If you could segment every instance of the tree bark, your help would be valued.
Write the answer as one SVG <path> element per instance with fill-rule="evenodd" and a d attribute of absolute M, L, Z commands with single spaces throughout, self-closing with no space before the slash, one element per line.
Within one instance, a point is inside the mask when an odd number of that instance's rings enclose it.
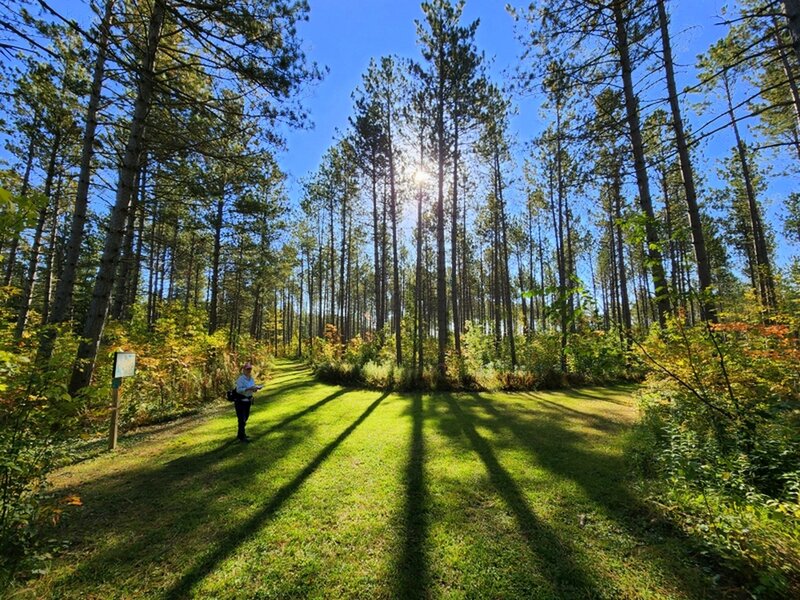
<path fill-rule="evenodd" d="M 713 296 L 711 268 L 707 250 L 697 197 L 693 171 L 677 93 L 666 9 L 664 0 L 657 0 L 664 64 L 673 126 L 679 158 L 680 167 L 692 237 L 700 294 L 701 319 L 713 322 L 717 322 L 716 305 Z"/>
<path fill-rule="evenodd" d="M 453 115 L 453 167 L 451 221 L 451 292 L 452 316 L 454 327 L 454 345 L 457 358 L 461 358 L 461 344 L 460 335 L 461 323 L 458 299 L 458 282 L 457 278 L 458 270 L 457 256 L 458 224 L 458 173 L 459 151 L 459 134 L 458 119 L 454 108 Z M 454 101 L 454 106 L 459 106 L 457 97 Z"/>
<path fill-rule="evenodd" d="M 654 212 L 650 193 L 649 182 L 646 166 L 644 147 L 639 119 L 638 102 L 633 88 L 632 69 L 629 51 L 627 30 L 620 0 L 615 0 L 612 4 L 616 27 L 617 47 L 622 75 L 626 114 L 630 132 L 640 205 L 646 217 L 645 228 L 648 255 L 656 300 L 659 324 L 663 329 L 666 325 L 666 320 L 671 311 L 668 285 L 665 277 Z"/>
<path fill-rule="evenodd" d="M 299 294 L 298 321 L 298 345 L 297 356 L 302 358 L 302 347 L 303 325 L 303 307 L 304 285 L 304 263 L 302 251 L 299 253 L 300 263 L 300 268 L 299 281 L 300 285 Z"/>
<path fill-rule="evenodd" d="M 800 62 L 800 0 L 782 0 L 784 7 L 784 14 L 786 15 L 788 22 L 788 27 L 793 41 L 792 46 L 798 61 Z"/>
<path fill-rule="evenodd" d="M 133 264 L 133 272 L 131 276 L 131 284 L 127 292 L 128 295 L 123 312 L 122 318 L 127 319 L 131 318 L 131 308 L 137 304 L 139 293 L 139 284 L 141 269 L 143 249 L 146 208 L 145 202 L 146 198 L 147 161 L 145 156 L 139 175 L 139 196 L 137 204 L 138 215 L 137 228 L 137 236 Z M 197 299 L 195 296 L 195 307 L 197 304 Z M 197 293 L 200 293 L 196 286 Z"/>
<path fill-rule="evenodd" d="M 728 111 L 736 143 L 736 147 L 746 191 L 755 259 L 756 278 L 759 292 L 764 307 L 771 309 L 776 308 L 776 300 L 773 274 L 762 220 L 751 173 L 745 145 L 740 134 L 734 112 L 733 103 L 727 72 L 723 72 L 723 81 L 728 107 Z"/>
<path fill-rule="evenodd" d="M 398 219 L 397 210 L 397 195 L 395 181 L 396 176 L 395 172 L 394 151 L 392 135 L 392 118 L 391 104 L 387 103 L 388 165 L 389 169 L 390 203 L 390 214 L 392 233 L 393 286 L 393 319 L 395 338 L 396 365 L 402 365 L 402 345 L 401 292 L 399 278 L 400 265 L 399 267 L 397 224 Z"/>
<path fill-rule="evenodd" d="M 30 185 L 30 176 L 32 169 L 35 151 L 36 133 L 38 129 L 38 119 L 35 119 L 33 125 L 27 153 L 26 165 L 22 181 L 20 192 L 20 197 L 23 198 L 27 196 Z M 18 234 L 13 236 L 9 251 L 3 285 L 8 287 L 11 283 L 16 262 L 16 257 L 20 235 Z"/>
<path fill-rule="evenodd" d="M 373 151 L 371 174 L 372 209 L 373 229 L 374 274 L 375 290 L 376 326 L 376 331 L 379 335 L 384 326 L 384 318 L 381 301 L 382 293 L 381 289 L 382 281 L 379 248 L 378 194 L 377 185 L 377 161 L 376 152 Z"/>
<path fill-rule="evenodd" d="M 121 319 L 129 296 L 128 292 L 130 275 L 133 267 L 134 253 L 133 241 L 134 237 L 135 221 L 139 195 L 138 191 L 142 174 L 141 169 L 135 177 L 130 209 L 128 215 L 118 275 L 113 296 L 113 305 L 111 311 L 112 318 Z"/>
<path fill-rule="evenodd" d="M 632 345 L 632 323 L 629 298 L 628 293 L 628 286 L 624 256 L 624 250 L 622 234 L 622 211 L 621 184 L 618 169 L 614 181 L 614 201 L 616 236 L 617 273 L 620 292 L 620 306 L 624 333 L 628 350 Z"/>
<path fill-rule="evenodd" d="M 446 269 L 444 207 L 445 132 L 444 115 L 444 75 L 439 68 L 436 96 L 436 121 L 437 165 L 438 169 L 437 178 L 436 229 L 437 240 L 436 275 L 437 320 L 438 334 L 437 375 L 442 382 L 446 377 L 446 351 L 448 340 L 447 302 L 446 291 Z M 445 61 L 444 44 L 440 39 L 438 50 L 438 64 L 443 66 Z"/>
<path fill-rule="evenodd" d="M 216 212 L 214 224 L 214 244 L 212 256 L 212 265 L 210 298 L 209 307 L 209 334 L 215 333 L 219 326 L 218 316 L 220 268 L 221 238 L 223 223 L 225 185 L 223 184 L 221 195 L 217 202 Z"/>
<path fill-rule="evenodd" d="M 40 210 L 31 247 L 31 254 L 21 294 L 21 304 L 14 333 L 15 340 L 20 340 L 24 332 L 32 300 L 39 260 L 42 239 L 51 197 L 52 185 L 55 175 L 58 152 L 60 148 L 61 134 L 57 133 L 54 138 L 48 163 L 44 192 L 45 202 Z"/>
<path fill-rule="evenodd" d="M 502 176 L 500 168 L 499 154 L 495 151 L 495 163 L 496 185 L 499 215 L 501 227 L 502 253 L 502 262 L 501 269 L 503 273 L 503 278 L 502 285 L 504 297 L 504 302 L 506 306 L 506 333 L 509 338 L 511 362 L 512 368 L 517 367 L 517 362 L 514 321 L 513 307 L 510 290 L 511 286 L 511 281 L 509 265 L 509 258 L 507 228 L 503 190 Z"/>
<path fill-rule="evenodd" d="M 86 124 L 83 135 L 78 183 L 72 217 L 69 238 L 67 243 L 62 271 L 56 287 L 52 311 L 49 316 L 48 323 L 54 325 L 65 322 L 69 317 L 73 296 L 78 262 L 82 246 L 87 218 L 88 194 L 91 176 L 91 165 L 97 125 L 97 115 L 100 105 L 114 0 L 106 0 L 104 14 L 99 27 L 97 54 L 94 65 L 93 76 L 86 116 Z M 41 340 L 37 358 L 39 362 L 50 359 L 55 339 L 55 332 L 52 328 L 46 330 Z"/>
<path fill-rule="evenodd" d="M 63 175 L 63 163 L 59 169 L 58 181 L 53 200 L 53 207 L 51 224 L 48 239 L 48 249 L 45 269 L 43 293 L 42 319 L 41 324 L 46 325 L 52 305 L 52 295 L 53 287 L 56 277 L 56 256 L 58 219 L 61 206 Z"/>
<path fill-rule="evenodd" d="M 417 321 L 418 352 L 417 375 L 420 379 L 423 375 L 424 365 L 424 315 L 422 277 L 422 241 L 423 237 L 422 216 L 422 209 L 423 193 L 421 187 L 418 193 L 417 220 L 416 261 L 415 290 L 415 306 Z"/>
<path fill-rule="evenodd" d="M 147 46 L 141 71 L 138 80 L 138 87 L 128 140 L 120 168 L 116 199 L 109 220 L 109 228 L 82 336 L 84 341 L 79 346 L 68 391 L 73 395 L 90 383 L 107 314 L 111 290 L 115 278 L 121 244 L 130 204 L 134 178 L 138 170 L 143 147 L 144 132 L 154 87 L 154 66 L 166 10 L 165 0 L 155 0 L 148 25 Z"/>

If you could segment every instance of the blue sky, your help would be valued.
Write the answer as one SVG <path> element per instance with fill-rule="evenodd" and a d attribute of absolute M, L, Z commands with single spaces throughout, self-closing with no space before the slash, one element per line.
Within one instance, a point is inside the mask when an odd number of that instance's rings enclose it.
<path fill-rule="evenodd" d="M 316 169 L 325 150 L 334 142 L 337 130 L 345 129 L 352 110 L 351 94 L 358 84 L 371 59 L 389 55 L 420 59 L 416 42 L 415 20 L 423 18 L 418 0 L 309 0 L 311 10 L 308 22 L 300 23 L 299 30 L 309 59 L 330 70 L 322 81 L 304 92 L 301 101 L 315 124 L 310 130 L 285 131 L 287 150 L 280 153 L 278 162 L 289 175 L 289 194 L 294 202 L 301 192 L 300 180 Z M 678 72 L 679 88 L 695 83 L 694 70 L 697 55 L 725 33 L 726 28 L 719 23 L 724 0 L 673 0 L 667 3 L 672 13 L 673 50 Z M 464 21 L 480 20 L 475 43 L 491 62 L 490 74 L 498 82 L 518 64 L 522 49 L 515 34 L 513 20 L 506 10 L 504 0 L 467 0 Z M 541 124 L 536 97 L 516 99 L 519 114 L 512 121 L 512 133 L 519 143 L 527 142 L 539 131 Z M 697 166 L 713 186 L 717 167 L 714 159 L 727 154 L 733 144 L 729 132 L 723 132 L 702 145 Z M 769 220 L 778 230 L 782 198 L 795 182 L 776 178 L 767 194 L 762 199 Z M 84 0 L 63 0 L 55 3 L 86 25 L 90 13 Z M 784 244 L 778 244 L 778 262 L 784 265 L 796 249 Z M 695 119 L 684 102 L 686 119 Z M 521 199 L 511 197 L 512 208 Z"/>
<path fill-rule="evenodd" d="M 372 57 L 391 55 L 419 59 L 414 20 L 423 18 L 420 3 L 414 0 L 311 0 L 310 20 L 298 28 L 310 59 L 329 68 L 330 72 L 323 81 L 305 95 L 303 102 L 310 112 L 315 125 L 312 131 L 287 132 L 288 149 L 280 161 L 293 177 L 301 177 L 316 168 L 325 150 L 335 138 L 337 128 L 344 129 L 352 109 L 351 93 L 358 84 Z M 464 21 L 481 20 L 476 36 L 476 44 L 492 61 L 492 75 L 499 79 L 505 71 L 514 70 L 522 49 L 514 34 L 514 22 L 506 10 L 504 0 L 467 0 Z M 724 33 L 723 27 L 716 25 L 723 2 L 718 0 L 685 1 L 670 2 L 673 9 L 673 30 L 676 62 L 683 65 L 684 83 L 688 85 L 696 55 Z M 533 98 L 519 107 L 520 115 L 514 122 L 515 132 L 522 140 L 528 139 L 537 131 L 539 115 Z"/>
<path fill-rule="evenodd" d="M 302 100 L 315 125 L 311 130 L 286 132 L 288 150 L 280 155 L 280 163 L 288 173 L 290 194 L 295 200 L 302 191 L 298 181 L 316 169 L 324 152 L 334 142 L 338 130 L 345 129 L 352 110 L 351 94 L 358 84 L 371 58 L 392 55 L 420 60 L 416 41 L 415 20 L 423 18 L 418 0 L 310 0 L 310 20 L 299 27 L 309 59 L 331 69 L 324 80 L 306 93 Z M 679 90 L 696 82 L 694 66 L 698 55 L 726 33 L 727 27 L 721 24 L 721 14 L 726 4 L 725 0 L 673 0 L 667 3 L 672 17 L 671 34 Z M 475 43 L 492 62 L 490 73 L 497 82 L 518 64 L 522 48 L 515 34 L 513 19 L 505 9 L 506 2 L 502 0 L 466 0 L 464 21 L 480 20 Z M 717 186 L 717 159 L 728 154 L 733 144 L 732 134 L 726 130 L 703 143 L 696 154 L 696 168 L 706 177 L 709 187 Z M 515 99 L 519 113 L 512 121 L 512 133 L 521 144 L 531 139 L 542 127 L 536 97 Z M 779 232 L 782 198 L 794 185 L 794 181 L 775 178 L 765 196 L 761 199 L 769 220 Z M 700 100 L 696 97 L 683 101 L 684 117 L 696 127 L 710 116 L 698 117 L 691 112 L 689 102 Z M 779 265 L 786 265 L 797 249 L 785 244 L 778 244 L 777 257 Z M 524 3 L 511 1 L 518 6 Z"/>

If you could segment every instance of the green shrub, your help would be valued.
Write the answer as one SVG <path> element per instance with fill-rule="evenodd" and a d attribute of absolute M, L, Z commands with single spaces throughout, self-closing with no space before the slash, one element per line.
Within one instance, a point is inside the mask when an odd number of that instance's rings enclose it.
<path fill-rule="evenodd" d="M 626 353 L 617 332 L 612 331 L 592 330 L 584 333 L 570 335 L 567 350 L 569 370 L 575 384 L 603 384 L 620 381 L 628 378 L 628 370 L 626 362 Z"/>
<path fill-rule="evenodd" d="M 220 401 L 238 374 L 240 363 L 247 360 L 258 363 L 263 371 L 268 365 L 268 356 L 263 346 L 248 336 L 240 337 L 236 355 L 230 352 L 225 334 L 207 335 L 204 311 L 185 310 L 179 304 L 164 304 L 161 317 L 150 330 L 138 309 L 131 323 L 110 322 L 106 327 L 97 361 L 92 385 L 73 398 L 66 392 L 78 339 L 66 329 L 59 333 L 47 368 L 33 368 L 33 360 L 37 347 L 37 337 L 28 335 L 17 345 L 10 331 L 15 321 L 9 316 L 5 295 L 10 288 L 0 288 L 0 585 L 18 575 L 40 570 L 48 555 L 48 547 L 41 537 L 42 529 L 57 520 L 69 504 L 80 504 L 80 498 L 54 498 L 49 495 L 47 477 L 50 469 L 71 461 L 77 439 L 104 436 L 108 426 L 111 391 L 111 367 L 115 350 L 133 351 L 137 356 L 137 375 L 123 382 L 120 425 L 122 429 L 164 421 L 197 410 L 204 404 Z"/>
<path fill-rule="evenodd" d="M 321 362 L 314 366 L 315 375 L 323 382 L 340 385 L 358 385 L 364 382 L 362 377 L 360 368 L 353 364 L 341 361 L 334 361 L 330 362 Z"/>
<path fill-rule="evenodd" d="M 800 596 L 800 481 L 800 436 L 798 432 L 798 346 L 787 325 L 756 325 L 739 322 L 707 327 L 687 327 L 676 318 L 661 335 L 650 338 L 642 350 L 657 368 L 650 376 L 640 395 L 642 419 L 632 437 L 630 451 L 658 506 L 680 527 L 748 580 L 751 591 L 756 595 L 781 597 Z"/>
<path fill-rule="evenodd" d="M 42 529 L 57 520 L 61 512 L 59 501 L 50 497 L 46 476 L 57 458 L 57 442 L 73 435 L 80 425 L 83 413 L 80 400 L 67 395 L 65 383 L 75 346 L 74 339 L 66 335 L 56 347 L 51 367 L 45 370 L 33 369 L 30 356 L 32 349 L 24 339 L 22 347 L 14 347 L 15 353 L 0 347 L 0 584 L 8 583 L 16 573 L 30 573 L 41 569 L 49 555 L 49 548 L 39 535 Z M 4 330 L 0 337 L 6 348 L 12 347 Z"/>
<path fill-rule="evenodd" d="M 367 361 L 361 369 L 361 374 L 364 381 L 367 386 L 380 389 L 389 389 L 395 386 L 395 379 L 394 364 L 390 362 L 379 364 L 372 361 Z"/>

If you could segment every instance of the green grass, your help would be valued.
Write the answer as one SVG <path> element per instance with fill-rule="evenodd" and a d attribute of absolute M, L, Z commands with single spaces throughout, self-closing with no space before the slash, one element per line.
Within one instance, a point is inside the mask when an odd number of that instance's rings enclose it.
<path fill-rule="evenodd" d="M 687 543 L 664 524 L 653 520 L 626 484 L 628 468 L 623 457 L 624 435 L 636 416 L 627 388 L 599 388 L 543 393 L 464 393 L 402 394 L 348 389 L 316 383 L 298 363 L 277 362 L 275 376 L 258 398 L 247 429 L 254 442 L 245 446 L 234 440 L 236 426 L 232 406 L 220 406 L 201 416 L 130 441 L 123 436 L 120 449 L 63 469 L 54 479 L 58 495 L 78 494 L 84 505 L 69 512 L 57 532 L 71 543 L 54 561 L 49 573 L 10 592 L 17 598 L 367 598 L 690 598 L 719 596 L 708 575 L 692 559 Z"/>

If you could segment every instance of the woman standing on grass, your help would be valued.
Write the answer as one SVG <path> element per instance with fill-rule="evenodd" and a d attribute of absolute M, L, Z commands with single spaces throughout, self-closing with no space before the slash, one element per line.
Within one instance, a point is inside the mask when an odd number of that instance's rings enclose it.
<path fill-rule="evenodd" d="M 253 399 L 253 395 L 256 391 L 260 390 L 262 386 L 257 385 L 252 377 L 252 364 L 248 362 L 243 365 L 241 374 L 236 381 L 236 391 L 238 395 L 234 402 L 238 424 L 238 439 L 243 442 L 250 442 L 245 432 L 245 426 L 248 419 Z"/>

